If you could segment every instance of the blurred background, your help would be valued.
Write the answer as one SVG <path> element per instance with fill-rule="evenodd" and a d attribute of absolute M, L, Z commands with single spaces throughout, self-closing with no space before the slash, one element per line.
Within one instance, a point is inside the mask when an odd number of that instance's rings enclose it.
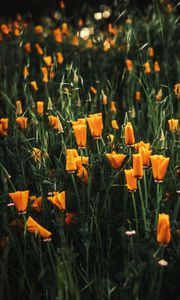
<path fill-rule="evenodd" d="M 122 6 L 122 9 L 126 8 L 131 9 L 136 7 L 141 8 L 142 12 L 146 12 L 147 5 L 148 5 L 153 1 L 147 0 L 140 1 L 138 0 L 111 0 L 113 1 L 107 0 L 64 0 L 65 10 L 67 17 L 74 17 L 77 15 L 81 16 L 86 14 L 88 10 L 94 9 L 98 9 L 102 5 L 108 5 L 112 7 Z M 30 13 L 33 17 L 37 17 L 44 14 L 49 14 L 55 9 L 59 7 L 60 1 L 56 0 L 13 0 L 15 1 L 9 0 L 4 0 L 6 1 L 1 1 L 0 6 L 0 16 L 14 16 L 18 12 L 25 14 L 26 12 Z"/>

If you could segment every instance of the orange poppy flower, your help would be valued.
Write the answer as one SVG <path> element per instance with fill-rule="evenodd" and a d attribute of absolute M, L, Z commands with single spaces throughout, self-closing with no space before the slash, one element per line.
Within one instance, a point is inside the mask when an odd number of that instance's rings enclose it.
<path fill-rule="evenodd" d="M 112 128 L 116 130 L 120 129 L 119 128 L 118 124 L 116 120 L 112 120 L 111 123 Z"/>
<path fill-rule="evenodd" d="M 115 36 L 116 34 L 117 36 L 117 29 L 115 27 L 114 28 L 110 22 L 108 25 L 108 32 Z"/>
<path fill-rule="evenodd" d="M 35 196 L 30 196 L 29 199 L 34 202 L 31 204 L 32 209 L 37 212 L 41 212 L 42 210 L 42 203 L 43 199 L 40 195 L 39 197 Z"/>
<path fill-rule="evenodd" d="M 88 39 L 87 42 L 86 47 L 89 49 L 93 48 L 93 43 L 91 39 Z"/>
<path fill-rule="evenodd" d="M 76 141 L 77 144 L 79 148 L 84 148 L 86 147 L 87 135 L 87 126 L 85 125 L 73 125 L 73 130 Z"/>
<path fill-rule="evenodd" d="M 55 41 L 58 43 L 62 43 L 62 34 L 60 28 L 56 28 L 58 29 L 55 29 L 53 33 Z"/>
<path fill-rule="evenodd" d="M 61 52 L 57 52 L 56 54 L 57 62 L 58 64 L 62 64 L 64 60 L 64 58 Z"/>
<path fill-rule="evenodd" d="M 170 158 L 165 157 L 162 155 L 152 155 L 154 156 L 150 156 L 152 167 L 153 176 L 156 183 L 157 182 L 161 182 L 163 181 L 169 164 Z"/>
<path fill-rule="evenodd" d="M 137 101 L 139 103 L 141 100 L 141 92 L 140 91 L 136 91 L 135 96 L 136 103 Z"/>
<path fill-rule="evenodd" d="M 41 67 L 41 71 L 43 76 L 42 80 L 45 84 L 46 83 L 49 81 L 48 76 L 48 71 L 47 67 Z"/>
<path fill-rule="evenodd" d="M 138 142 L 140 143 L 135 143 L 134 146 L 135 150 L 139 152 L 140 148 L 144 148 L 148 150 L 149 150 L 151 146 L 150 145 L 149 143 L 145 143 L 142 141 Z"/>
<path fill-rule="evenodd" d="M 28 122 L 28 118 L 26 117 L 21 116 L 21 117 L 16 118 L 16 121 L 18 125 L 21 129 L 26 129 L 28 125 L 27 122 Z"/>
<path fill-rule="evenodd" d="M 47 56 L 43 58 L 44 61 L 47 67 L 51 67 L 52 65 L 52 57 L 51 56 Z"/>
<path fill-rule="evenodd" d="M 26 213 L 26 211 L 28 203 L 29 194 L 29 190 L 25 190 L 27 191 L 18 191 L 11 193 L 9 193 L 9 195 L 13 202 L 19 214 L 20 213 Z"/>
<path fill-rule="evenodd" d="M 176 132 L 178 129 L 179 124 L 179 120 L 177 119 L 172 119 L 174 118 L 168 120 L 169 130 L 172 132 Z"/>
<path fill-rule="evenodd" d="M 1 30 L 4 35 L 8 35 L 10 33 L 10 29 L 9 28 L 6 24 L 2 24 L 1 26 Z"/>
<path fill-rule="evenodd" d="M 60 1 L 59 4 L 59 6 L 62 10 L 66 8 L 65 7 L 64 1 Z"/>
<path fill-rule="evenodd" d="M 142 157 L 140 153 L 136 154 L 133 154 L 133 164 L 134 176 L 138 178 L 142 178 L 143 176 L 143 162 Z"/>
<path fill-rule="evenodd" d="M 25 80 L 26 78 L 29 74 L 28 68 L 29 67 L 25 66 L 24 67 L 23 73 Z"/>
<path fill-rule="evenodd" d="M 118 154 L 114 151 L 111 153 L 107 153 L 106 156 L 111 165 L 112 168 L 116 170 L 120 168 L 122 164 L 123 163 L 126 156 L 127 155 L 122 154 Z"/>
<path fill-rule="evenodd" d="M 80 118 L 76 121 L 72 121 L 72 125 L 74 126 L 81 125 L 86 125 L 86 119 L 84 118 Z"/>
<path fill-rule="evenodd" d="M 158 61 L 155 61 L 154 64 L 154 71 L 157 73 L 161 72 L 160 71 L 160 67 Z"/>
<path fill-rule="evenodd" d="M 154 49 L 151 47 L 149 47 L 148 50 L 148 54 L 150 58 L 153 58 L 154 56 Z"/>
<path fill-rule="evenodd" d="M 30 84 L 32 88 L 34 91 L 38 91 L 38 87 L 36 81 L 31 81 Z"/>
<path fill-rule="evenodd" d="M 31 44 L 28 42 L 24 44 L 24 48 L 27 53 L 30 53 L 31 51 Z"/>
<path fill-rule="evenodd" d="M 107 95 L 103 94 L 102 101 L 103 105 L 107 105 L 108 101 L 108 99 Z"/>
<path fill-rule="evenodd" d="M 126 182 L 127 187 L 129 191 L 133 192 L 137 190 L 137 179 L 134 175 L 134 173 L 133 169 L 128 169 L 130 170 L 124 170 L 125 174 Z"/>
<path fill-rule="evenodd" d="M 145 74 L 150 74 L 151 72 L 151 68 L 149 62 L 146 62 L 144 65 L 145 70 Z"/>
<path fill-rule="evenodd" d="M 44 30 L 43 26 L 39 25 L 35 26 L 34 30 L 36 34 L 42 34 Z"/>
<path fill-rule="evenodd" d="M 142 147 L 139 149 L 139 153 L 140 153 L 142 157 L 143 167 L 148 167 L 150 164 L 150 158 L 152 151 L 147 149 L 147 148 Z"/>
<path fill-rule="evenodd" d="M 62 30 L 61 30 L 63 35 L 68 35 L 69 33 L 68 24 L 64 22 L 63 24 L 62 22 Z"/>
<path fill-rule="evenodd" d="M 8 126 L 9 122 L 8 118 L 1 118 L 0 121 L 0 135 L 3 136 L 7 136 L 8 132 Z"/>
<path fill-rule="evenodd" d="M 65 196 L 65 191 L 61 192 L 55 192 L 54 191 L 53 196 L 47 197 L 48 200 L 55 205 L 61 210 L 65 210 L 66 209 Z"/>
<path fill-rule="evenodd" d="M 94 139 L 98 139 L 101 138 L 102 134 L 103 127 L 102 114 L 103 113 L 96 113 L 98 114 L 90 115 L 87 119 L 87 120 L 91 134 Z"/>
<path fill-rule="evenodd" d="M 42 56 L 44 53 L 44 52 L 40 45 L 36 43 L 35 46 L 38 53 L 38 54 Z"/>
<path fill-rule="evenodd" d="M 127 70 L 130 72 L 133 70 L 133 64 L 132 60 L 128 59 L 126 59 L 126 62 L 125 60 Z"/>
<path fill-rule="evenodd" d="M 127 124 L 125 126 L 125 144 L 128 146 L 133 146 L 135 142 L 134 132 L 133 127 L 131 123 L 132 122 L 127 122 Z"/>
<path fill-rule="evenodd" d="M 112 100 L 110 109 L 111 113 L 116 113 L 117 112 L 116 103 L 117 102 L 113 101 Z"/>
<path fill-rule="evenodd" d="M 37 101 L 36 104 L 37 112 L 39 115 L 43 115 L 44 109 L 44 102 L 42 101 Z"/>
<path fill-rule="evenodd" d="M 157 102 L 158 100 L 158 102 L 161 101 L 163 95 L 162 90 L 161 88 L 155 96 Z"/>
<path fill-rule="evenodd" d="M 42 226 L 37 223 L 32 217 L 29 217 L 27 220 L 27 227 L 28 231 L 34 234 L 38 235 L 44 239 L 46 240 L 51 238 L 52 234 L 51 232 L 46 229 Z"/>
<path fill-rule="evenodd" d="M 77 169 L 76 163 L 75 161 L 75 157 L 78 157 L 77 150 L 75 149 L 67 149 L 66 156 L 66 171 L 69 173 L 74 173 Z"/>
<path fill-rule="evenodd" d="M 160 244 L 165 245 L 169 244 L 171 239 L 170 224 L 169 215 L 167 214 L 159 214 L 157 229 L 157 242 Z"/>
<path fill-rule="evenodd" d="M 82 167 L 78 168 L 77 176 L 80 178 L 81 178 L 81 179 L 84 183 L 85 184 L 87 185 L 88 183 L 88 173 L 85 167 L 84 166 L 80 166 Z"/>
<path fill-rule="evenodd" d="M 78 36 L 73 36 L 72 43 L 73 46 L 79 46 L 79 40 Z"/>
<path fill-rule="evenodd" d="M 59 125 L 58 118 L 57 117 L 53 115 L 50 115 L 48 116 L 49 122 L 52 126 L 54 129 L 58 130 L 59 129 Z"/>
<path fill-rule="evenodd" d="M 90 90 L 92 93 L 92 94 L 96 95 L 97 94 L 97 90 L 92 86 L 90 86 Z"/>

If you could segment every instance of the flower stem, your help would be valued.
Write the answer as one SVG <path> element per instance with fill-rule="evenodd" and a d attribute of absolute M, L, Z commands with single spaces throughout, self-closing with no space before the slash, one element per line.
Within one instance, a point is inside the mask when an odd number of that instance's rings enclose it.
<path fill-rule="evenodd" d="M 138 230 L 138 224 L 137 211 L 135 197 L 133 191 L 132 194 L 132 198 L 134 210 L 135 220 L 136 229 L 137 235 L 139 231 Z"/>
<path fill-rule="evenodd" d="M 148 227 L 147 229 L 146 215 L 144 203 L 142 192 L 140 180 L 138 180 L 138 186 L 139 192 L 141 203 L 142 211 L 144 226 L 146 234 L 146 238 L 147 237 L 147 233 Z"/>

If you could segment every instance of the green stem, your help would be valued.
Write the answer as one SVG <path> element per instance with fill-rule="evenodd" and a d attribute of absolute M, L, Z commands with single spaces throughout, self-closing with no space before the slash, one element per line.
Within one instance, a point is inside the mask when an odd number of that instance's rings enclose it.
<path fill-rule="evenodd" d="M 178 195 L 178 197 L 177 202 L 175 207 L 173 219 L 177 220 L 178 215 L 180 206 L 180 195 Z"/>
<path fill-rule="evenodd" d="M 144 225 L 146 234 L 146 238 L 147 236 L 147 231 L 148 231 L 146 219 L 146 215 L 144 203 L 142 192 L 141 185 L 140 181 L 138 179 L 138 186 L 141 203 L 142 211 Z"/>
<path fill-rule="evenodd" d="M 132 192 L 132 198 L 134 210 L 135 220 L 136 229 L 137 235 L 139 233 L 138 228 L 138 221 L 137 212 L 136 203 L 135 199 L 134 192 Z"/>
<path fill-rule="evenodd" d="M 74 176 L 73 172 L 72 174 L 71 172 L 71 176 L 73 184 L 77 199 L 77 203 L 79 212 L 81 211 L 80 204 L 80 199 L 77 187 L 76 182 Z"/>
<path fill-rule="evenodd" d="M 148 196 L 147 185 L 146 170 L 144 167 L 144 177 L 143 175 L 144 184 L 145 198 L 145 208 L 147 211 L 148 207 Z"/>
<path fill-rule="evenodd" d="M 155 228 L 157 225 L 158 217 L 160 209 L 161 194 L 160 183 L 156 183 L 156 189 L 157 197 L 156 195 L 157 199 L 155 200 L 157 200 L 156 205 L 158 206 L 156 206 L 155 221 Z"/>

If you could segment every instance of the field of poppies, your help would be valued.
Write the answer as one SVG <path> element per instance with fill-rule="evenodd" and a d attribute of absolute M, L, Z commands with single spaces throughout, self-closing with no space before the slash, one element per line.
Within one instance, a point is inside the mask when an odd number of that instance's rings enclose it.
<path fill-rule="evenodd" d="M 1 18 L 0 23 L 0 299 L 37 299 L 78 300 L 82 299 L 113 300 L 159 300 L 180 299 L 180 129 L 179 125 L 180 111 L 180 47 L 179 30 L 180 20 L 178 12 L 180 2 L 163 0 L 153 2 L 144 15 L 138 8 L 126 9 L 117 0 L 116 9 L 106 6 L 101 6 L 98 12 L 89 12 L 85 18 L 72 22 L 66 16 L 65 2 L 61 1 L 53 13 L 40 19 L 38 23 L 28 16 L 18 14 L 14 19 Z"/>

